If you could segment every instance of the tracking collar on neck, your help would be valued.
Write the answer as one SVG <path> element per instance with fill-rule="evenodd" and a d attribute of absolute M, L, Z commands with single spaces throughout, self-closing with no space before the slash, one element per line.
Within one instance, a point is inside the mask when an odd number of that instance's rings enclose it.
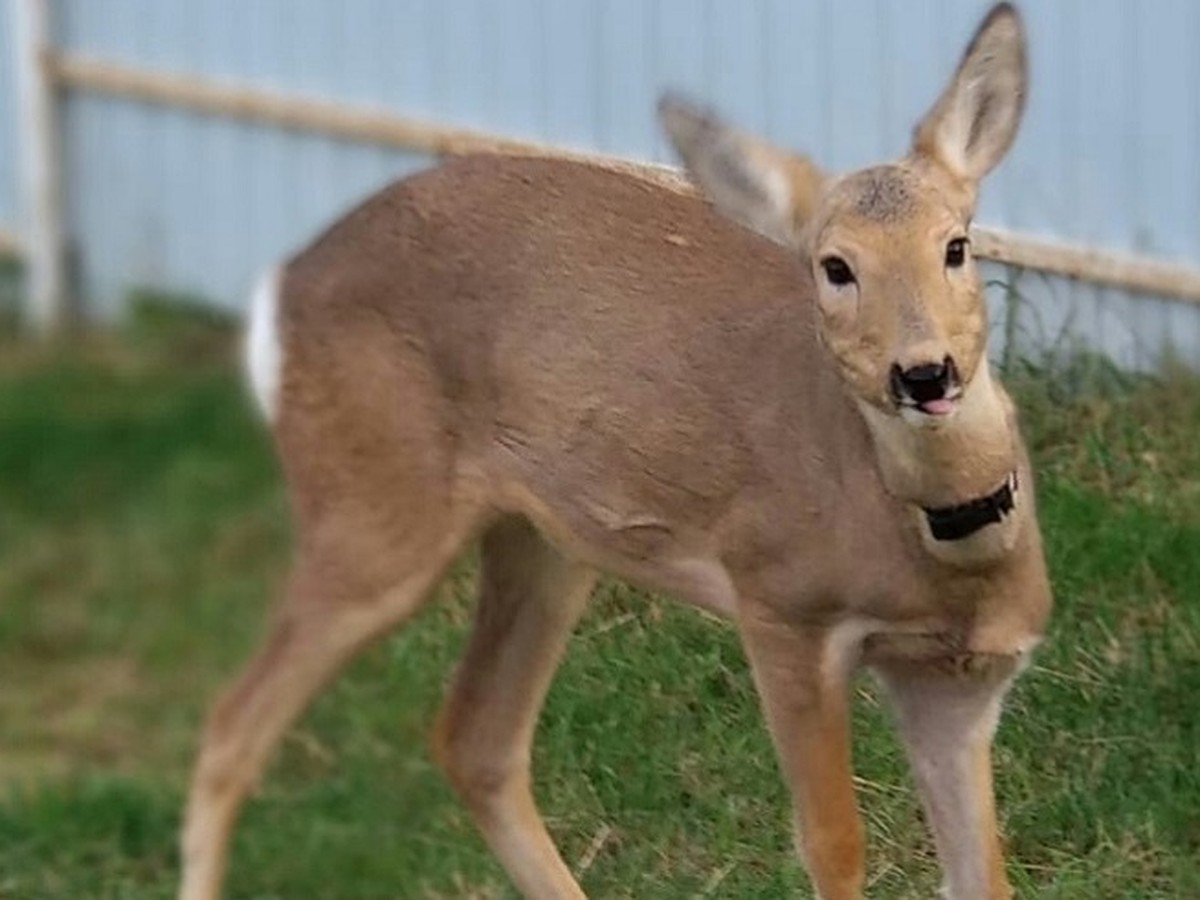
<path fill-rule="evenodd" d="M 998 523 L 1014 509 L 1016 492 L 1018 488 L 1017 473 L 1014 469 L 999 489 L 991 494 L 954 506 L 938 508 L 923 508 L 932 536 L 939 541 L 954 541 L 968 537 L 989 524 Z"/>

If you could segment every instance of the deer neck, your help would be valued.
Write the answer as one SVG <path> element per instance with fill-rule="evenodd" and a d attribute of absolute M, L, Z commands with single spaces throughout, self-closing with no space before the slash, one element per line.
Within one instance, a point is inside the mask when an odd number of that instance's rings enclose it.
<path fill-rule="evenodd" d="M 967 565 L 992 561 L 1014 547 L 1022 505 L 1016 500 L 1022 478 L 1017 475 L 1021 454 L 1013 407 L 1004 390 L 992 379 L 986 359 L 967 387 L 956 412 L 945 420 L 915 423 L 865 404 L 859 404 L 870 433 L 884 487 L 908 506 L 928 551 L 945 561 Z M 1005 507 L 1011 498 L 1012 504 L 994 525 L 981 525 L 967 534 L 937 537 L 932 527 L 931 515 L 973 504 L 986 510 L 989 502 Z M 972 516 L 967 517 L 969 530 Z"/>

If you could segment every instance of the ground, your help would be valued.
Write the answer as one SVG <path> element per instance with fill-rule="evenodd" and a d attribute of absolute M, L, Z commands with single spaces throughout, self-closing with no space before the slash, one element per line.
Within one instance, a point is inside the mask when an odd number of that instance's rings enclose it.
<path fill-rule="evenodd" d="M 167 323 L 48 348 L 0 343 L 0 898 L 168 898 L 177 876 L 176 831 L 191 752 L 205 706 L 252 647 L 289 554 L 285 506 L 268 442 L 225 355 L 219 325 Z M 1013 372 L 1040 476 L 1039 499 L 1058 605 L 1048 640 L 1009 702 L 997 742 L 998 787 L 1014 882 L 1023 898 L 1175 898 L 1200 895 L 1200 383 L 1191 378 L 1129 379 L 1087 360 Z M 601 588 L 548 700 L 535 755 L 537 791 L 556 839 L 594 898 L 779 897 L 806 895 L 806 881 L 790 850 L 788 808 L 736 636 L 727 625 L 610 582 Z M 514 894 L 428 758 L 424 735 L 469 620 L 472 560 L 467 558 L 412 627 L 367 652 L 294 729 L 238 829 L 229 889 L 230 898 L 494 898 Z M 869 681 L 858 688 L 856 761 L 869 841 L 869 895 L 880 898 L 929 898 L 938 875 L 901 756 Z"/>

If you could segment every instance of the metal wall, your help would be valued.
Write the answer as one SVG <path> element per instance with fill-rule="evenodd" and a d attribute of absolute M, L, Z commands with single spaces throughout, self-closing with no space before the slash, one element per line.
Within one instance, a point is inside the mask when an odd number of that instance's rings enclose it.
<path fill-rule="evenodd" d="M 902 152 L 912 125 L 942 86 L 987 2 L 981 0 L 246 0 L 57 0 L 54 7 L 59 42 L 68 49 L 121 61 L 393 108 L 403 113 L 637 156 L 666 158 L 651 113 L 660 87 L 673 86 L 706 98 L 743 124 L 810 152 L 825 166 L 843 169 Z M 110 99 L 72 94 L 65 105 L 67 191 L 87 294 L 104 309 L 115 309 L 130 284 L 158 284 L 192 291 L 236 307 L 255 271 L 304 239 L 350 201 L 427 161 L 417 156 Z M 1200 2 L 1155 0 L 1152 15 L 1138 0 L 1025 0 L 1031 40 L 1033 84 L 1027 119 L 1014 152 L 985 188 L 980 221 L 1111 247 L 1200 261 Z M 1183 353 L 1200 363 L 1200 307 L 1130 297 L 1029 274 L 1019 283 L 1028 300 L 1021 328 L 1035 344 L 1055 342 L 1065 327 L 1131 365 L 1153 358 L 1168 335 Z M 12 203 L 4 145 L 0 143 L 0 222 Z M 0 141 L 12 124 L 0 90 Z"/>
<path fill-rule="evenodd" d="M 12 19 L 9 9 L 5 8 L 0 11 L 0 230 L 16 231 L 19 219 L 18 188 L 18 167 L 16 137 L 17 119 L 17 96 L 15 63 L 11 33 Z"/>

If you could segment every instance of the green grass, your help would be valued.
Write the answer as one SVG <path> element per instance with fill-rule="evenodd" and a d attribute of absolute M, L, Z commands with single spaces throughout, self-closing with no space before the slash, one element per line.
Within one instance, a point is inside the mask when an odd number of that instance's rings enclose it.
<path fill-rule="evenodd" d="M 167 898 L 177 877 L 175 834 L 192 746 L 205 706 L 254 644 L 289 551 L 285 506 L 267 443 L 221 353 L 219 324 L 157 322 L 122 339 L 46 350 L 0 345 L 0 898 Z M 1058 604 L 1049 640 L 1015 691 L 997 741 L 998 785 L 1010 846 L 1011 873 L 1021 896 L 1059 898 L 1176 898 L 1200 895 L 1200 382 L 1181 375 L 1157 381 L 1130 379 L 1096 363 L 1022 373 L 1015 379 L 1040 472 L 1040 503 Z M 786 897 L 807 891 L 790 849 L 788 808 L 737 640 L 729 627 L 612 583 L 602 587 L 550 695 L 535 754 L 537 790 L 552 830 L 571 865 L 590 858 L 581 882 L 594 897 Z M 365 653 L 292 733 L 237 832 L 229 895 L 234 898 L 488 898 L 514 895 L 426 755 L 424 734 L 469 620 L 471 566 L 467 559 L 411 628 Z M 857 765 L 868 828 L 870 895 L 883 898 L 931 897 L 938 875 L 899 751 L 870 685 L 863 681 L 857 706 Z"/>

